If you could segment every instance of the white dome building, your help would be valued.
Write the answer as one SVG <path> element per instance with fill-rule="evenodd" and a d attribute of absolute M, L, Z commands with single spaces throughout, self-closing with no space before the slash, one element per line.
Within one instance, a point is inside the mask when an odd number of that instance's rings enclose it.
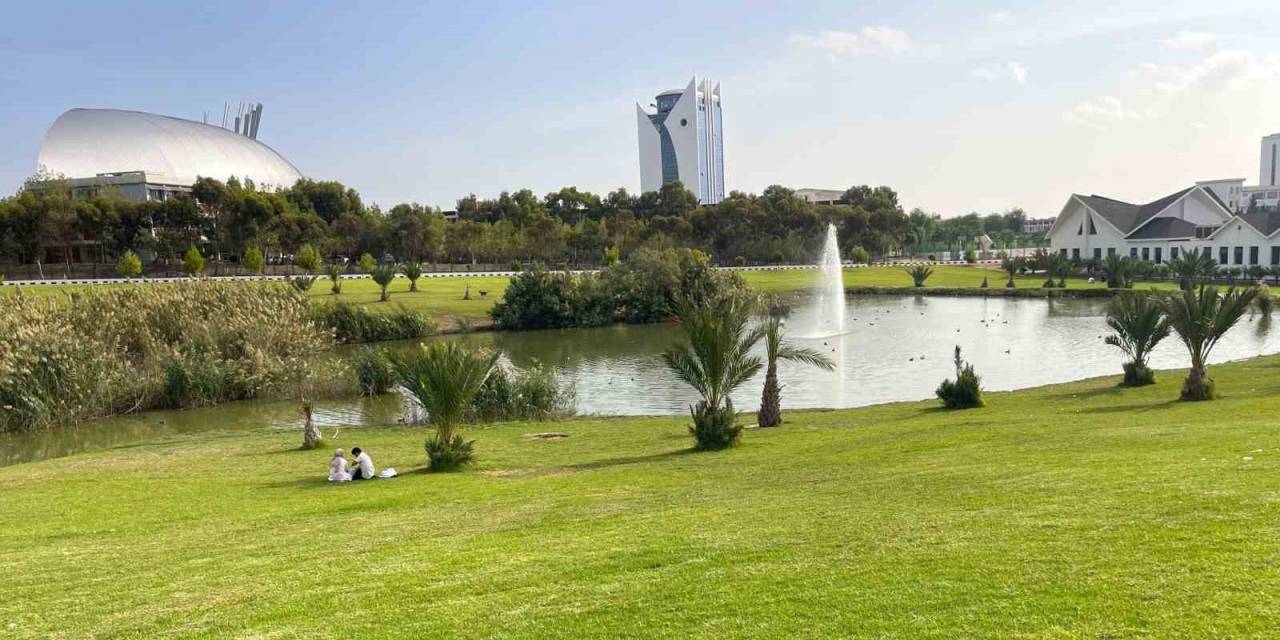
<path fill-rule="evenodd" d="M 222 180 L 234 176 L 242 180 L 251 180 L 260 188 L 272 189 L 292 186 L 302 175 L 295 166 L 270 147 L 250 137 L 221 127 L 183 119 L 137 111 L 75 108 L 63 113 L 45 133 L 37 164 L 38 172 L 66 176 L 76 192 L 92 192 L 106 185 L 115 185 L 126 198 L 138 200 L 164 200 L 176 193 L 188 191 L 198 176 Z"/>

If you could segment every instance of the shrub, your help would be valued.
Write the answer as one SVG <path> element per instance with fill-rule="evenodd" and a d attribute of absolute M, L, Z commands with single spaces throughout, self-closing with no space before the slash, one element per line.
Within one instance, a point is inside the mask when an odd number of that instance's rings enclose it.
<path fill-rule="evenodd" d="M 434 323 L 421 314 L 401 308 L 394 311 L 373 311 L 364 306 L 338 301 L 315 304 L 311 309 L 311 319 L 314 324 L 328 332 L 339 342 L 348 344 L 420 338 L 434 334 L 437 328 Z"/>
<path fill-rule="evenodd" d="M 743 256 L 738 256 L 734 258 L 734 265 L 739 268 L 747 266 L 747 259 Z"/>
<path fill-rule="evenodd" d="M 122 277 L 130 279 L 138 277 L 141 273 L 142 267 L 139 257 L 131 250 L 126 250 L 117 263 L 116 268 L 117 274 Z"/>
<path fill-rule="evenodd" d="M 514 259 L 511 264 L 511 271 L 518 272 L 522 271 L 522 262 L 518 259 Z"/>
<path fill-rule="evenodd" d="M 960 346 L 955 347 L 954 362 L 956 370 L 956 378 L 954 382 L 949 379 L 944 380 L 936 390 L 936 394 L 946 408 L 951 409 L 963 409 L 980 407 L 984 404 L 981 397 L 980 378 L 974 371 L 972 365 L 963 361 Z"/>
<path fill-rule="evenodd" d="M 564 387 L 557 381 L 553 371 L 535 363 L 524 371 L 514 371 L 500 365 L 496 366 L 474 399 L 470 411 L 471 418 L 480 421 L 511 420 L 540 420 L 573 414 L 574 395 L 572 387 Z"/>
<path fill-rule="evenodd" d="M 257 247 L 248 247 L 242 258 L 242 263 L 245 269 L 254 274 L 262 274 L 264 269 L 265 261 L 262 251 Z"/>
<path fill-rule="evenodd" d="M 936 255 L 934 254 L 928 254 L 927 259 L 928 260 L 932 262 L 937 260 Z"/>
<path fill-rule="evenodd" d="M 305 275 L 297 276 L 289 279 L 289 284 L 295 289 L 300 292 L 308 292 L 314 285 L 317 279 L 317 276 Z"/>
<path fill-rule="evenodd" d="M 189 248 L 185 254 L 182 269 L 183 273 L 191 277 L 196 277 L 203 273 L 205 266 L 205 261 L 197 247 L 193 244 Z"/>
<path fill-rule="evenodd" d="M 352 359 L 352 365 L 355 372 L 358 386 L 361 394 L 365 396 L 373 396 L 387 393 L 397 385 L 396 376 L 392 363 L 383 349 L 368 348 L 360 350 Z"/>
<path fill-rule="evenodd" d="M 492 307 L 490 314 L 498 328 L 518 330 L 567 327 L 575 325 L 575 315 L 573 305 L 575 277 L 570 274 L 549 271 L 536 264 L 532 269 L 521 272 L 512 277 L 503 298 Z"/>
<path fill-rule="evenodd" d="M 315 247 L 310 244 L 304 244 L 300 248 L 295 257 L 294 264 L 309 274 L 320 270 L 322 266 L 322 261 L 319 253 Z"/>
<path fill-rule="evenodd" d="M 854 246 L 850 251 L 849 255 L 851 260 L 855 263 L 860 264 L 868 264 L 870 260 L 870 256 L 867 250 L 860 246 Z"/>
<path fill-rule="evenodd" d="M 616 264 L 620 261 L 620 251 L 618 247 L 614 246 L 614 247 L 605 248 L 602 259 L 602 265 L 606 267 Z"/>
<path fill-rule="evenodd" d="M 1270 293 L 1270 287 L 1264 283 L 1257 285 L 1257 295 L 1255 299 L 1255 303 L 1260 314 L 1265 318 L 1270 318 L 1272 314 L 1274 303 Z"/>
<path fill-rule="evenodd" d="M 971 247 L 966 247 L 963 254 L 963 258 L 966 263 L 972 264 L 976 263 L 977 259 L 977 255 L 975 250 Z"/>
<path fill-rule="evenodd" d="M 371 274 L 377 266 L 377 263 L 373 256 L 368 253 L 364 253 L 359 258 L 358 263 L 362 271 L 368 274 Z"/>

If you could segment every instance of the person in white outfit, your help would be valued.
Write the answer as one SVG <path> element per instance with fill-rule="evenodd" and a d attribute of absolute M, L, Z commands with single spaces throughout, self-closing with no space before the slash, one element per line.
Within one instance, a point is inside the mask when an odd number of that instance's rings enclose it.
<path fill-rule="evenodd" d="M 330 463 L 328 480 L 331 482 L 346 482 L 351 481 L 352 477 L 347 464 L 343 449 L 337 449 Z"/>
<path fill-rule="evenodd" d="M 363 452 L 359 447 L 354 447 L 351 452 L 356 455 L 351 480 L 365 480 L 375 478 L 375 467 L 367 453 Z"/>

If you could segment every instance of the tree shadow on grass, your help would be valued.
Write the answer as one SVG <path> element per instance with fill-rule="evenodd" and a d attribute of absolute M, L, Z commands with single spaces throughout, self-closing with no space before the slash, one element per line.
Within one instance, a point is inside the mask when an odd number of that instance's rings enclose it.
<path fill-rule="evenodd" d="M 699 453 L 712 454 L 716 452 L 704 452 L 691 448 L 675 450 L 639 456 L 632 456 L 613 458 L 564 466 L 565 469 L 580 470 L 589 470 L 653 462 Z"/>
<path fill-rule="evenodd" d="M 1111 397 L 1120 395 L 1127 391 L 1132 391 L 1141 387 L 1124 387 L 1117 383 L 1111 385 L 1103 386 L 1079 391 L 1054 393 L 1047 396 L 1048 398 L 1056 400 L 1083 400 L 1096 398 Z"/>
<path fill-rule="evenodd" d="M 1112 413 L 1137 412 L 1142 413 L 1153 411 L 1158 411 L 1167 410 L 1184 403 L 1179 398 L 1173 398 L 1162 402 L 1150 403 L 1152 402 L 1109 405 L 1104 406 L 1083 408 L 1079 410 L 1079 413 L 1105 414 Z"/>

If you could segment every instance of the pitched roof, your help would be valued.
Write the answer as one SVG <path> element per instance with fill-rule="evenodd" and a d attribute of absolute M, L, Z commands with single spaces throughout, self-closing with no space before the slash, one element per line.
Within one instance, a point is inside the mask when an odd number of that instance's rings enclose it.
<path fill-rule="evenodd" d="M 1153 219 L 1125 237 L 1131 239 L 1194 238 L 1196 225 L 1180 218 L 1161 217 Z"/>
<path fill-rule="evenodd" d="M 1237 216 L 1256 229 L 1265 236 L 1270 236 L 1278 230 L 1280 230 L 1280 211 L 1253 211 Z"/>
<path fill-rule="evenodd" d="M 1136 205 L 1096 195 L 1086 196 L 1077 196 L 1081 201 L 1127 236 L 1162 211 L 1197 187 L 1192 186 L 1146 204 Z M 1173 236 L 1142 236 L 1146 237 L 1175 237 Z"/>

